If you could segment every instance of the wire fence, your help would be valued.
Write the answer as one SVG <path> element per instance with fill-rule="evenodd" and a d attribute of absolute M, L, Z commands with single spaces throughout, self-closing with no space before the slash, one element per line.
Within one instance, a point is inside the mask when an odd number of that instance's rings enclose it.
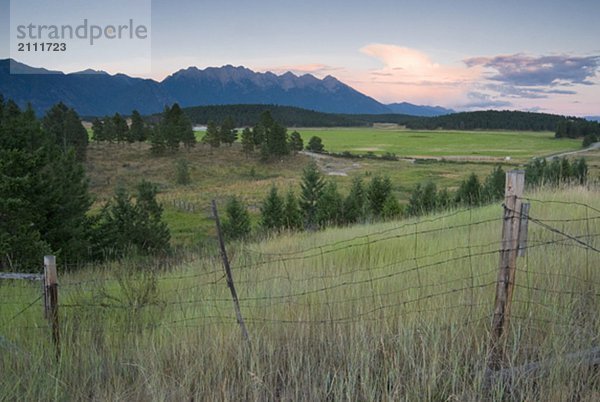
<path fill-rule="evenodd" d="M 350 228 L 343 231 L 314 233 L 306 238 L 285 235 L 261 245 L 238 245 L 230 252 L 232 272 L 242 314 L 251 334 L 259 333 L 263 327 L 313 326 L 412 325 L 429 322 L 489 329 L 492 319 L 498 278 L 498 255 L 507 249 L 499 239 L 503 222 L 502 211 L 497 205 L 484 208 L 466 208 L 429 218 L 403 223 L 383 223 L 377 231 L 368 226 Z M 168 331 L 206 327 L 237 326 L 237 321 L 223 270 L 218 259 L 199 255 L 181 262 L 178 268 L 167 270 L 129 270 L 125 267 L 99 273 L 93 278 L 67 275 L 59 281 L 61 327 L 93 332 L 100 326 L 106 331 L 125 332 Z M 541 333 L 549 333 L 557 328 L 575 334 L 585 329 L 598 330 L 597 310 L 600 305 L 600 209 L 588 204 L 525 198 L 520 201 L 531 203 L 531 212 L 526 215 L 513 211 L 530 222 L 525 255 L 518 258 L 510 325 Z M 0 336 L 12 338 L 49 329 L 41 313 L 43 300 L 39 282 L 0 280 Z"/>

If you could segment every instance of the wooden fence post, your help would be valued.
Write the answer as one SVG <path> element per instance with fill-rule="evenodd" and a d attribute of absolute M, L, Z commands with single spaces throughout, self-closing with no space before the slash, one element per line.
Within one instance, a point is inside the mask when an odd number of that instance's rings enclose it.
<path fill-rule="evenodd" d="M 237 293 L 235 288 L 231 270 L 228 258 L 226 251 L 223 237 L 219 218 L 215 200 L 211 200 L 211 204 L 213 217 L 215 218 L 217 234 L 220 248 L 220 252 L 222 259 L 225 271 L 227 284 L 230 290 L 238 323 L 240 326 L 243 338 L 248 342 L 250 340 L 249 335 L 242 316 L 239 304 Z"/>
<path fill-rule="evenodd" d="M 55 345 L 57 361 L 60 357 L 60 334 L 58 308 L 58 282 L 56 266 L 56 260 L 55 256 L 44 256 L 44 296 L 45 316 L 49 321 L 52 328 L 52 337 Z"/>
<path fill-rule="evenodd" d="M 501 367 L 504 356 L 504 345 L 510 317 L 511 304 L 515 281 L 517 255 L 519 250 L 519 238 L 521 219 L 521 199 L 524 188 L 525 172 L 520 170 L 506 172 L 504 211 L 502 231 L 502 239 L 498 277 L 497 281 L 494 314 L 492 324 L 491 349 L 490 360 L 488 366 L 495 370 Z"/>

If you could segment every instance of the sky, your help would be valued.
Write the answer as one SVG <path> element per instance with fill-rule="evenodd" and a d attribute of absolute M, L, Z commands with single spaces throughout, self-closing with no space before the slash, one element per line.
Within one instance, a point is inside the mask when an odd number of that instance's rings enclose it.
<path fill-rule="evenodd" d="M 444 106 L 458 110 L 495 109 L 527 110 L 584 116 L 600 114 L 600 0 L 558 0 L 421 0 L 319 1 L 257 0 L 185 1 L 145 0 L 151 3 L 151 65 L 115 63 L 108 56 L 101 60 L 83 59 L 74 64 L 58 66 L 62 71 L 75 71 L 90 68 L 161 80 L 177 70 L 191 66 L 202 68 L 227 64 L 242 65 L 257 71 L 309 73 L 321 78 L 331 75 L 360 91 L 384 103 L 399 102 Z M 0 0 L 0 58 L 9 58 L 11 37 L 9 0 Z M 57 7 L 64 2 L 56 1 Z"/>

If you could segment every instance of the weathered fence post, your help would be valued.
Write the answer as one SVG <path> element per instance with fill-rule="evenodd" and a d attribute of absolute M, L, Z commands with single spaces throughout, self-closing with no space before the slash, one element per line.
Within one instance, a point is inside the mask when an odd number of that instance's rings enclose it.
<path fill-rule="evenodd" d="M 223 237 L 219 218 L 215 200 L 211 200 L 212 213 L 215 220 L 219 244 L 220 248 L 220 252 L 222 259 L 225 271 L 227 284 L 230 290 L 238 323 L 241 329 L 243 338 L 247 341 L 249 341 L 249 335 L 244 322 L 241 312 L 238 298 L 234 283 L 228 258 L 226 251 Z"/>
<path fill-rule="evenodd" d="M 510 317 L 512 297 L 515 283 L 516 261 L 519 250 L 519 237 L 521 221 L 521 209 L 525 175 L 524 171 L 514 170 L 506 173 L 504 209 L 499 269 L 496 290 L 495 305 L 492 326 L 490 360 L 488 366 L 492 369 L 500 369 L 504 356 L 504 345 Z"/>
<path fill-rule="evenodd" d="M 44 296 L 45 316 L 49 321 L 52 328 L 52 336 L 55 346 L 57 359 L 60 359 L 60 334 L 58 308 L 58 282 L 55 256 L 44 256 Z"/>

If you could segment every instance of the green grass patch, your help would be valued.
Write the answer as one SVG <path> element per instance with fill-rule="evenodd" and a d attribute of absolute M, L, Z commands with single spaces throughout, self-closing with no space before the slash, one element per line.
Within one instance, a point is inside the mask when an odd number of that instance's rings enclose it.
<path fill-rule="evenodd" d="M 306 141 L 313 135 L 322 137 L 326 150 L 336 152 L 346 151 L 364 154 L 371 152 L 378 155 L 388 152 L 403 157 L 465 157 L 469 158 L 482 157 L 509 157 L 522 160 L 538 156 L 543 156 L 559 152 L 579 149 L 581 145 L 580 140 L 566 139 L 554 139 L 554 134 L 550 132 L 485 131 L 431 131 L 372 128 L 346 128 L 316 129 L 307 128 L 298 130 Z"/>

